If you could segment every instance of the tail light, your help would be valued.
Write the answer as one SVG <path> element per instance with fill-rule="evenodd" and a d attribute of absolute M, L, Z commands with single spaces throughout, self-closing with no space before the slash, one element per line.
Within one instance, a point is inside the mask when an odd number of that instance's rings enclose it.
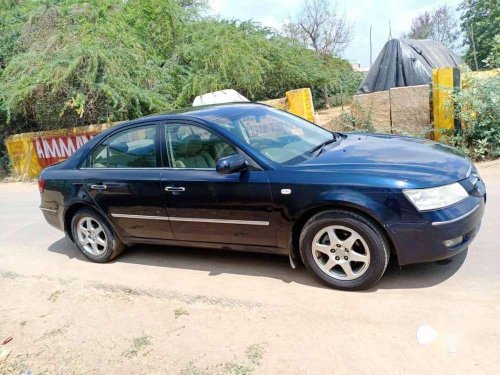
<path fill-rule="evenodd" d="M 40 193 L 43 193 L 45 188 L 46 180 L 42 179 L 39 179 L 38 182 L 38 186 Z"/>

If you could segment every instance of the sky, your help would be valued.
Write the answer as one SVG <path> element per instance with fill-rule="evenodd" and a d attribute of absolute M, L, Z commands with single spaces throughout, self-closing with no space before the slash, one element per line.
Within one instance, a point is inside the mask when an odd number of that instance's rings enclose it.
<path fill-rule="evenodd" d="M 378 54 L 389 37 L 389 20 L 391 25 L 391 37 L 400 37 L 402 33 L 407 32 L 411 25 L 411 20 L 420 13 L 434 9 L 444 4 L 456 9 L 461 0 L 356 0 L 337 0 L 337 11 L 345 16 L 353 25 L 354 37 L 351 43 L 341 56 L 351 61 L 361 63 L 361 67 L 369 67 L 370 63 L 369 50 L 369 29 L 372 25 L 373 60 L 375 60 Z M 212 14 L 223 18 L 256 21 L 266 26 L 280 29 L 282 24 L 298 13 L 303 0 L 209 0 Z M 333 6 L 336 0 L 331 0 Z"/>

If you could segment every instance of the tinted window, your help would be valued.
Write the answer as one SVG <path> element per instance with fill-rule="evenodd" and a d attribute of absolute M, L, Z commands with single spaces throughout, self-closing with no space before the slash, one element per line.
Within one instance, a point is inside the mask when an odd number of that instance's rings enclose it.
<path fill-rule="evenodd" d="M 224 128 L 272 161 L 285 164 L 296 164 L 309 158 L 312 150 L 317 146 L 333 137 L 332 133 L 325 130 L 300 118 L 274 108 L 254 105 L 240 111 L 213 114 L 209 112 L 200 116 Z"/>
<path fill-rule="evenodd" d="M 205 129 L 197 126 L 177 124 L 169 124 L 165 126 L 165 137 L 170 167 L 175 168 L 215 168 L 216 163 L 220 158 L 238 153 L 236 149 L 216 135 Z"/>
<path fill-rule="evenodd" d="M 123 131 L 110 137 L 95 149 L 91 155 L 89 161 L 90 168 L 149 168 L 156 167 L 156 126 L 152 125 Z"/>
<path fill-rule="evenodd" d="M 107 146 L 106 141 L 98 146 L 94 150 L 90 156 L 89 163 L 89 167 L 94 168 L 104 168 L 106 167 L 107 157 Z"/>

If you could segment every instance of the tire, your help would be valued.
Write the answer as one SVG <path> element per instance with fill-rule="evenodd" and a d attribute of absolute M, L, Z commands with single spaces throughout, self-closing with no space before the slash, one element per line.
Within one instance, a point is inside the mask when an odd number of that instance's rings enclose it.
<path fill-rule="evenodd" d="M 360 290 L 368 288 L 376 284 L 385 272 L 389 261 L 390 253 L 390 247 L 386 237 L 372 221 L 359 214 L 345 210 L 332 210 L 319 213 L 310 218 L 303 227 L 300 237 L 300 250 L 303 261 L 307 269 L 311 272 L 325 284 L 331 287 L 342 290 Z"/>
<path fill-rule="evenodd" d="M 84 256 L 90 260 L 95 262 L 104 263 L 112 260 L 118 256 L 125 249 L 125 245 L 116 235 L 113 230 L 102 216 L 93 210 L 89 209 L 80 209 L 74 215 L 71 222 L 72 235 L 75 243 Z"/>

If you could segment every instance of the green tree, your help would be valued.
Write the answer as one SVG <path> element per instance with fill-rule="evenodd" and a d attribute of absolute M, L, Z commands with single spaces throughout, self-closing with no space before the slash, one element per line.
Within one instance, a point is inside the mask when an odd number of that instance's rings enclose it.
<path fill-rule="evenodd" d="M 493 47 L 485 61 L 486 66 L 493 68 L 500 68 L 500 34 L 496 34 L 494 42 L 494 47 Z"/>
<path fill-rule="evenodd" d="M 314 90 L 315 87 L 322 87 L 325 73 L 322 62 L 312 50 L 305 48 L 294 40 L 282 37 L 278 35 L 273 34 L 269 39 L 268 47 L 265 51 L 265 58 L 268 63 L 266 67 L 264 78 L 263 89 L 257 92 L 255 99 L 259 100 L 271 98 L 275 98 L 283 96 L 285 92 L 291 89 L 303 87 L 309 87 Z M 315 100 L 315 105 L 320 104 Z"/>
<path fill-rule="evenodd" d="M 167 70 L 159 65 L 154 59 L 153 48 L 146 48 L 139 35 L 129 24 L 123 15 L 123 2 L 111 0 L 95 1 L 86 2 L 68 1 L 50 2 L 41 5 L 32 13 L 24 24 L 15 43 L 15 54 L 8 62 L 1 76 L 0 103 L 6 115 L 10 132 L 72 126 L 132 118 L 158 111 L 168 109 L 172 91 Z"/>
<path fill-rule="evenodd" d="M 213 19 L 200 20 L 186 25 L 184 36 L 177 42 L 177 46 L 168 64 L 177 92 L 176 105 L 187 105 L 196 95 L 227 88 L 233 88 L 247 96 L 253 97 L 259 89 L 263 88 L 263 76 L 268 63 L 263 56 L 263 52 L 267 47 L 267 42 L 263 36 L 263 33 L 249 22 L 239 23 L 235 21 L 220 21 Z"/>
<path fill-rule="evenodd" d="M 173 0 L 128 0 L 124 8 L 123 16 L 132 29 L 136 34 L 141 44 L 147 49 L 153 46 L 155 49 L 149 52 L 161 56 L 164 60 L 171 54 L 176 43 L 183 31 L 184 25 L 188 18 L 188 15 L 183 7 L 177 2 Z"/>
<path fill-rule="evenodd" d="M 494 38 L 500 33 L 499 29 L 500 21 L 500 7 L 497 0 L 463 0 L 458 8 L 463 12 L 461 18 L 461 27 L 465 36 L 464 43 L 467 48 L 464 59 L 474 70 L 486 68 L 486 59 L 499 60 L 494 56 L 490 56 L 492 52 L 498 55 L 498 39 Z"/>
<path fill-rule="evenodd" d="M 190 105 L 196 95 L 224 88 L 234 88 L 250 98 L 257 100 L 280 97 L 288 90 L 303 87 L 311 87 L 315 96 L 315 104 L 323 104 L 320 93 L 325 81 L 333 94 L 347 85 L 339 84 L 351 69 L 346 61 L 331 55 L 321 57 L 295 40 L 278 35 L 271 30 L 254 23 L 214 19 L 203 16 L 204 0 L 0 0 L 0 33 L 2 66 L 0 72 L 0 137 L 19 132 L 78 126 L 107 121 L 126 120 L 153 113 Z"/>

